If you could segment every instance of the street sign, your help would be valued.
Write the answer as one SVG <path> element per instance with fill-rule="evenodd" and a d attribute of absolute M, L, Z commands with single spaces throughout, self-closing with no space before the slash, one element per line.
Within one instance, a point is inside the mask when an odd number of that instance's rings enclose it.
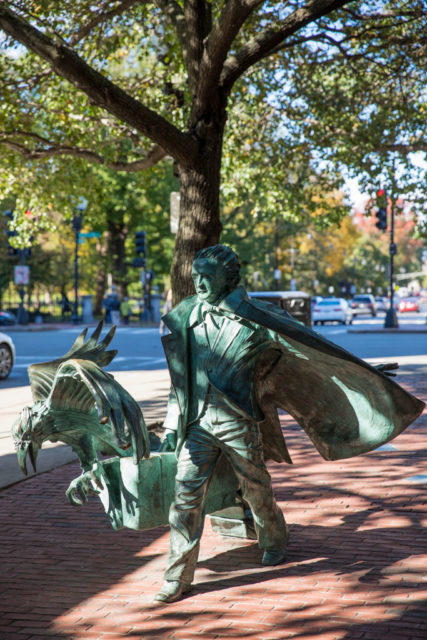
<path fill-rule="evenodd" d="M 27 265 L 18 265 L 14 267 L 14 283 L 18 285 L 28 285 L 30 277 L 30 267 Z"/>
<path fill-rule="evenodd" d="M 177 233 L 179 225 L 180 205 L 180 192 L 171 192 L 170 197 L 170 227 L 171 233 Z"/>
<path fill-rule="evenodd" d="M 79 233 L 80 237 L 87 238 L 98 238 L 101 236 L 100 232 L 92 231 L 90 232 L 81 232 Z"/>

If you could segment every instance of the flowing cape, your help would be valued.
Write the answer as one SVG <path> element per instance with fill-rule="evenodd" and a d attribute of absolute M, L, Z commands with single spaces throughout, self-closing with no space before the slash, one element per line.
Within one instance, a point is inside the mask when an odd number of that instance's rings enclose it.
<path fill-rule="evenodd" d="M 320 454 L 327 460 L 348 458 L 374 449 L 396 437 L 421 414 L 425 405 L 382 372 L 293 319 L 289 314 L 274 305 L 249 298 L 242 287 L 238 287 L 221 302 L 219 309 L 247 326 L 248 322 L 269 331 L 271 338 L 267 348 L 260 353 L 253 368 L 246 371 L 246 393 L 242 393 L 242 377 L 236 385 L 239 353 L 237 335 L 222 341 L 224 367 L 210 372 L 210 383 L 253 418 L 255 412 L 248 409 L 247 398 L 251 395 L 260 409 L 260 415 L 256 415 L 263 439 L 265 459 L 291 462 L 277 415 L 277 407 L 289 412 L 308 435 Z M 171 375 L 175 401 L 182 419 L 181 440 L 185 437 L 185 420 L 188 401 L 188 346 L 186 330 L 189 315 L 198 299 L 194 296 L 184 300 L 163 319 L 172 332 L 163 341 Z"/>

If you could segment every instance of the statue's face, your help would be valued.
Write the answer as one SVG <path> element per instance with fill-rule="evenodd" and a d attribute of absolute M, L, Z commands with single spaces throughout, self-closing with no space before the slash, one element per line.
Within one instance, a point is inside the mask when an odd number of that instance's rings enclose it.
<path fill-rule="evenodd" d="M 220 263 L 214 260 L 198 259 L 193 262 L 192 271 L 192 275 L 197 295 L 200 301 L 205 301 L 211 304 L 215 304 L 227 291 L 227 280 L 225 267 Z"/>

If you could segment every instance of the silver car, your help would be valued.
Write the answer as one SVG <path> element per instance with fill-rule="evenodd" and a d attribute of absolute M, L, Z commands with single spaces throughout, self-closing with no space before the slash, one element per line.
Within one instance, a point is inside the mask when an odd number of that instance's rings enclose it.
<path fill-rule="evenodd" d="M 9 336 L 4 333 L 0 332 L 0 380 L 6 379 L 9 375 L 12 369 L 13 365 L 15 361 L 15 348 L 14 344 L 12 340 Z"/>
<path fill-rule="evenodd" d="M 326 322 L 337 322 L 343 324 L 352 324 L 353 316 L 350 308 L 346 300 L 341 298 L 324 298 L 315 305 L 312 311 L 312 320 L 314 325 L 323 324 Z"/>

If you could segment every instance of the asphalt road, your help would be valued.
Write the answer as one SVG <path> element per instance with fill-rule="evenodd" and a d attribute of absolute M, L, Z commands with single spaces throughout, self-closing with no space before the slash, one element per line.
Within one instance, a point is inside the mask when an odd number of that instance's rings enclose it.
<path fill-rule="evenodd" d="M 0 388 L 20 386 L 29 384 L 27 369 L 30 364 L 48 361 L 63 356 L 70 348 L 81 331 L 83 327 L 73 327 L 64 329 L 48 331 L 22 331 L 9 333 L 15 344 L 17 357 L 15 366 L 8 379 L 0 383 Z M 167 367 L 158 329 L 152 328 L 119 327 L 116 332 L 110 348 L 118 350 L 118 353 L 106 370 L 115 371 L 156 370 Z M 105 336 L 110 327 L 103 330 L 101 338 Z M 88 336 L 93 331 L 91 327 Z"/>
<path fill-rule="evenodd" d="M 381 358 L 405 356 L 427 356 L 427 334 L 396 334 L 388 333 L 360 334 L 348 332 L 348 327 L 335 324 L 328 324 L 314 327 L 317 332 L 362 358 Z M 0 382 L 0 389 L 28 385 L 27 369 L 30 364 L 52 360 L 65 354 L 81 331 L 82 327 L 72 327 L 65 329 L 35 332 L 25 331 L 9 331 L 15 343 L 17 355 L 15 367 L 7 380 Z M 167 367 L 159 334 L 158 328 L 118 327 L 110 348 L 119 350 L 117 355 L 107 369 L 117 371 L 158 370 Z M 354 320 L 352 328 L 376 327 L 381 328 L 384 323 L 384 315 L 380 314 L 376 318 L 360 317 Z M 400 327 L 404 327 L 405 323 L 425 324 L 424 314 L 404 314 L 399 317 Z M 103 330 L 103 337 L 108 329 Z"/>

